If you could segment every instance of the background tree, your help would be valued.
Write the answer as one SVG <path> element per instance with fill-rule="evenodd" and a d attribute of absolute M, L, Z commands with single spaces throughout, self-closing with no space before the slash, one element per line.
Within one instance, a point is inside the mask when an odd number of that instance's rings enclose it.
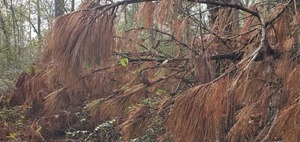
<path fill-rule="evenodd" d="M 64 0 L 55 0 L 55 17 L 59 16 L 63 14 L 64 14 L 64 3 L 65 5 Z"/>
<path fill-rule="evenodd" d="M 33 62 L 37 55 L 39 55 L 42 50 L 41 45 L 43 36 L 47 33 L 48 28 L 52 23 L 55 14 L 53 2 L 46 0 L 25 0 L 21 1 L 7 0 L 1 0 L 0 15 L 0 56 L 3 61 L 0 65 L 1 74 L 0 81 L 1 86 L 0 90 L 4 89 L 4 86 L 8 86 L 12 81 L 12 77 L 16 75 L 21 69 L 29 70 L 28 66 Z M 72 1 L 70 8 L 75 7 L 76 1 Z M 63 7 L 58 7 L 61 9 L 57 11 L 63 11 Z M 63 1 L 57 2 L 61 4 L 64 2 Z"/>

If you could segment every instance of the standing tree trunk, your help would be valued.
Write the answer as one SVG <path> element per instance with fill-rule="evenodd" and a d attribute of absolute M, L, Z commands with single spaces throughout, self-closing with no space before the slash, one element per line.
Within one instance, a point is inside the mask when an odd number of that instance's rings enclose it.
<path fill-rule="evenodd" d="M 75 0 L 72 0 L 71 3 L 71 11 L 74 11 L 75 9 Z"/>
<path fill-rule="evenodd" d="M 57 17 L 63 14 L 64 14 L 64 0 L 55 0 L 55 17 Z"/>
<path fill-rule="evenodd" d="M 12 22 L 13 34 L 13 38 L 14 52 L 17 53 L 19 49 L 17 43 L 17 38 L 16 34 L 17 30 L 17 20 L 14 8 L 13 7 L 13 0 L 10 0 L 10 4 L 9 8 L 11 12 Z M 18 57 L 18 54 L 15 54 L 15 59 L 19 58 Z M 4 1 L 4 2 L 8 3 L 5 1 Z M 7 4 L 6 4 L 7 6 L 9 5 Z"/>
<path fill-rule="evenodd" d="M 40 0 L 37 0 L 36 4 L 37 8 L 37 32 L 39 43 L 41 39 L 41 14 L 40 10 L 41 12 L 40 5 Z"/>
<path fill-rule="evenodd" d="M 4 38 L 0 37 L 2 38 L 0 41 L 1 42 L 3 42 L 3 45 L 4 47 L 9 49 L 10 45 L 10 37 L 8 29 L 4 19 L 1 15 L 2 15 L 2 13 L 0 10 L 0 29 L 2 30 Z"/>

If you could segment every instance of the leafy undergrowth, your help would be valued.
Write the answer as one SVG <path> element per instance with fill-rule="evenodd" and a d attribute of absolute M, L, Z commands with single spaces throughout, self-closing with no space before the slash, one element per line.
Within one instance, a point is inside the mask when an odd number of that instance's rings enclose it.
<path fill-rule="evenodd" d="M 22 106 L 18 106 L 14 107 L 10 107 L 12 108 L 5 107 L 1 108 L 0 114 L 1 124 L 0 139 L 3 141 L 18 141 L 27 140 L 28 137 L 34 137 L 38 138 L 38 137 L 42 138 L 41 133 L 41 126 L 35 125 L 31 125 L 32 121 L 31 120 L 27 118 L 26 113 L 28 110 L 27 108 L 23 108 Z"/>

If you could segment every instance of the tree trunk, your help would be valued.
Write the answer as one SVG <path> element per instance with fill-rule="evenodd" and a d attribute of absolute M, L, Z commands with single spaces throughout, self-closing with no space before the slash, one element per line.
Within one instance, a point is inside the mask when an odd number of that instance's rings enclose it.
<path fill-rule="evenodd" d="M 6 48 L 9 48 L 10 46 L 10 39 L 9 30 L 8 32 L 7 27 L 4 19 L 1 15 L 2 14 L 0 10 L 0 26 L 1 25 L 0 27 L 3 33 L 4 38 L 2 38 L 2 40 L 0 42 L 3 42 L 3 46 Z"/>
<path fill-rule="evenodd" d="M 41 37 L 41 14 L 40 10 L 41 12 L 40 5 L 40 0 L 37 0 L 36 4 L 37 8 L 37 33 L 39 41 L 40 41 Z"/>
<path fill-rule="evenodd" d="M 55 0 L 55 17 L 57 17 L 63 14 L 64 14 L 64 0 Z"/>
<path fill-rule="evenodd" d="M 74 11 L 75 9 L 75 0 L 72 0 L 71 3 L 71 11 Z"/>

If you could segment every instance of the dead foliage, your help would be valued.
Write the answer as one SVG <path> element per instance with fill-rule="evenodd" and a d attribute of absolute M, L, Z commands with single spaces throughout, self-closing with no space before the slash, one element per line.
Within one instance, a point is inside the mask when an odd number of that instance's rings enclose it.
<path fill-rule="evenodd" d="M 146 2 L 142 4 L 141 5 L 135 16 L 136 16 L 137 21 L 140 21 L 144 27 L 148 28 L 152 28 L 153 26 L 153 20 L 154 22 L 153 17 L 155 16 L 153 16 L 155 9 L 155 4 L 151 2 Z"/>
<path fill-rule="evenodd" d="M 154 115 L 152 114 L 151 107 L 147 106 L 136 106 L 138 107 L 130 111 L 133 111 L 129 113 L 128 119 L 119 126 L 121 128 L 121 132 L 123 133 L 124 138 L 122 138 L 126 141 L 129 141 L 130 139 L 138 137 L 142 135 L 147 129 L 150 124 L 152 120 L 151 119 Z"/>
<path fill-rule="evenodd" d="M 173 6 L 173 1 L 167 0 L 162 0 L 159 4 L 157 10 L 156 19 L 157 23 L 161 25 L 161 26 L 167 24 L 164 22 L 168 22 L 165 20 L 168 20 L 168 18 L 166 18 L 169 14 L 167 13 L 171 12 L 171 10 L 175 8 L 173 8 L 174 4 Z"/>
<path fill-rule="evenodd" d="M 263 141 L 277 140 L 290 141 L 297 141 L 299 138 L 297 134 L 289 130 L 284 130 L 295 126 L 286 126 L 297 124 L 298 117 L 296 112 L 292 112 L 297 110 L 297 102 L 295 102 L 299 96 L 297 95 L 299 83 L 297 78 L 299 70 L 291 56 L 285 51 L 291 51 L 292 41 L 286 34 L 290 30 L 285 21 L 289 21 L 286 14 L 288 11 L 285 6 L 280 5 L 274 8 L 273 14 L 269 20 L 275 23 L 267 27 L 268 38 L 272 49 L 277 50 L 285 54 L 277 60 L 268 53 L 264 53 L 266 57 L 260 62 L 253 62 L 249 68 L 249 63 L 242 60 L 236 68 L 229 68 L 230 72 L 220 80 L 212 83 L 199 85 L 187 91 L 176 99 L 174 107 L 168 118 L 167 125 L 170 132 L 175 138 L 176 141 Z M 251 17 L 246 17 L 244 25 L 241 32 L 241 37 L 250 43 L 239 43 L 243 47 L 239 50 L 245 50 L 250 56 L 257 46 L 259 29 L 256 29 L 257 33 L 252 31 L 253 28 L 259 28 L 252 22 Z M 213 44 L 214 40 L 205 39 L 204 44 Z M 292 114 L 295 119 L 288 121 L 289 116 L 286 114 Z M 279 131 L 278 123 L 282 124 Z M 202 78 L 205 78 L 205 73 L 202 73 Z M 216 21 L 221 21 L 219 16 Z M 285 49 L 284 43 L 289 49 Z M 285 137 L 283 133 L 290 136 Z M 221 31 L 218 35 L 223 35 Z M 293 130 L 298 131 L 298 127 Z M 291 86 L 297 86 L 295 89 Z M 290 87 L 294 89 L 286 89 Z M 233 39 L 232 43 L 236 42 Z"/>
<path fill-rule="evenodd" d="M 274 131 L 270 133 L 270 140 L 279 141 L 279 140 L 290 141 L 296 141 L 300 139 L 299 135 L 298 135 L 300 131 L 299 126 L 300 115 L 299 114 L 299 103 L 296 103 L 289 106 L 288 106 L 279 114 L 277 119 L 273 123 L 275 124 L 271 124 L 277 129 L 272 130 Z"/>
<path fill-rule="evenodd" d="M 86 107 L 91 114 L 92 118 L 92 122 L 97 122 L 107 120 L 107 119 L 123 116 L 119 114 L 125 114 L 129 111 L 128 108 L 129 106 L 140 103 L 142 99 L 150 98 L 154 98 L 158 99 L 163 97 L 162 95 L 168 95 L 169 93 L 173 93 L 178 85 L 178 79 L 174 78 L 182 76 L 185 70 L 179 71 L 171 71 L 166 67 L 154 67 L 158 65 L 150 62 L 149 63 L 145 63 L 141 65 L 129 65 L 128 69 L 134 71 L 128 74 L 128 79 L 122 85 L 118 90 L 113 90 L 109 96 L 94 100 L 88 103 Z M 149 84 L 145 84 L 142 79 L 141 72 L 148 72 L 147 80 L 149 80 Z M 158 93 L 159 90 L 162 90 L 163 93 Z M 144 70 L 137 69 L 139 68 Z M 151 86 L 149 89 L 149 85 Z"/>
<path fill-rule="evenodd" d="M 107 65 L 111 54 L 111 51 L 114 47 L 114 38 L 113 40 L 114 32 L 114 24 L 113 19 L 114 15 L 111 14 L 111 11 L 103 11 L 95 9 L 94 8 L 100 5 L 93 5 L 93 7 L 88 7 L 88 10 L 82 10 L 76 11 L 72 13 L 61 16 L 56 19 L 53 25 L 53 31 L 50 36 L 48 40 L 47 51 L 45 58 L 49 59 L 53 59 L 54 65 L 55 73 L 60 74 L 59 78 L 64 81 L 63 83 L 71 82 L 75 82 L 79 80 L 80 76 L 83 72 L 84 66 L 92 65 L 93 66 L 98 64 Z"/>
<path fill-rule="evenodd" d="M 219 8 L 219 13 L 213 26 L 198 35 L 190 29 L 203 24 L 189 15 L 181 14 L 179 9 L 182 4 L 178 1 L 163 0 L 157 3 L 148 1 L 140 5 L 139 9 L 134 17 L 143 27 L 132 29 L 116 35 L 114 19 L 115 11 L 99 5 L 96 1 L 86 0 L 77 11 L 58 17 L 53 24 L 51 33 L 45 41 L 45 50 L 43 59 L 33 66 L 30 73 L 23 72 L 18 77 L 14 89 L 1 98 L 1 106 L 20 106 L 28 109 L 25 116 L 29 121 L 25 128 L 27 132 L 21 137 L 28 141 L 67 140 L 66 132 L 72 130 L 85 130 L 92 133 L 96 126 L 110 120 L 117 120 L 114 126 L 122 136 L 122 141 L 127 141 L 149 135 L 151 130 L 156 132 L 151 133 L 151 138 L 158 141 L 171 140 L 180 142 L 217 141 L 299 141 L 299 98 L 300 86 L 299 49 L 296 45 L 297 20 L 299 16 L 288 16 L 293 13 L 287 4 L 275 6 L 265 18 L 265 23 L 255 15 L 243 14 L 240 20 L 242 24 L 238 33 L 233 32 L 232 9 L 225 7 Z M 213 60 L 209 57 L 221 54 L 231 54 L 236 52 L 242 52 L 240 59 L 223 59 Z M 0 140 L 6 140 L 9 133 L 18 131 L 17 126 L 10 126 L 8 130 L 0 130 Z M 260 13 L 265 12 L 257 4 L 248 8 L 252 10 L 258 9 Z M 80 115 L 84 116 L 89 121 L 83 123 Z M 150 33 L 155 34 L 151 38 L 143 36 Z M 6 123 L 1 123 L 0 128 L 7 127 Z M 153 29 L 160 26 L 160 30 Z M 6 121 L 0 117 L 1 122 Z"/>

